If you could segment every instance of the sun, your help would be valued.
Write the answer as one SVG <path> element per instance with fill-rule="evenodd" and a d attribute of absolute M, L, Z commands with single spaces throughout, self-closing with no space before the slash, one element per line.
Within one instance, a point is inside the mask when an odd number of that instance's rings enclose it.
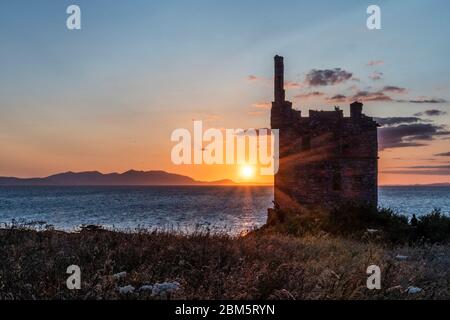
<path fill-rule="evenodd" d="M 241 173 L 242 177 L 243 177 L 247 179 L 254 177 L 254 168 L 251 166 L 246 165 L 241 168 Z"/>

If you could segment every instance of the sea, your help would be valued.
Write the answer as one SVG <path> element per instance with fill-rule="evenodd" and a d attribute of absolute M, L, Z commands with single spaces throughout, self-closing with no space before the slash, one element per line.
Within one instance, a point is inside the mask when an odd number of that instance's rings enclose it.
<path fill-rule="evenodd" d="M 24 187 L 0 187 L 0 225 L 25 225 L 36 228 L 52 228 L 75 232 L 83 225 L 100 225 L 106 228 L 130 231 L 141 229 L 174 230 L 184 232 L 207 231 L 234 234 L 244 233 L 260 226 L 266 222 L 267 208 L 273 207 L 273 188 L 265 186 L 224 186 L 110 187 Z M 443 214 L 450 215 L 450 187 L 441 187 L 410 186 L 406 187 L 379 187 L 379 206 L 392 209 L 407 216 L 427 214 L 434 209 L 440 209 Z"/>

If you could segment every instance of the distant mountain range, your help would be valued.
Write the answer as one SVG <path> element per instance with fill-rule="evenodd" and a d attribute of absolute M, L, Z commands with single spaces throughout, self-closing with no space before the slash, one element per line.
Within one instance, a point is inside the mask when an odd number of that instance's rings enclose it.
<path fill-rule="evenodd" d="M 176 185 L 236 185 L 234 181 L 228 179 L 209 182 L 197 181 L 187 176 L 160 171 L 140 171 L 130 170 L 123 173 L 114 173 L 104 174 L 97 171 L 81 172 L 77 173 L 73 172 L 69 172 L 57 174 L 42 178 L 28 178 L 0 177 L 0 186 L 153 186 Z"/>
<path fill-rule="evenodd" d="M 27 178 L 5 177 L 0 177 L 0 186 L 174 186 L 178 185 L 182 186 L 209 185 L 243 185 L 228 179 L 207 182 L 194 180 L 193 178 L 187 176 L 160 171 L 142 171 L 130 170 L 123 173 L 112 173 L 104 174 L 97 171 L 79 172 L 80 173 L 70 172 L 61 173 L 41 178 Z M 433 184 L 423 184 L 409 185 L 409 187 L 414 186 L 450 186 L 450 183 L 435 183 Z"/>

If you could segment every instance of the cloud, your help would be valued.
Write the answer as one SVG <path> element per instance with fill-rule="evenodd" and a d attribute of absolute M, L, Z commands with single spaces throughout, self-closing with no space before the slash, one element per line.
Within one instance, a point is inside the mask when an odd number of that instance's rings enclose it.
<path fill-rule="evenodd" d="M 444 152 L 446 153 L 440 153 L 434 155 L 436 156 L 449 156 L 450 158 L 450 152 Z"/>
<path fill-rule="evenodd" d="M 265 86 L 271 86 L 273 82 L 273 78 L 272 80 L 268 78 L 262 77 L 260 76 L 250 75 L 246 77 L 247 81 L 257 84 L 262 84 Z"/>
<path fill-rule="evenodd" d="M 431 110 L 426 110 L 423 112 L 416 113 L 415 116 L 425 116 L 423 115 L 430 116 L 437 116 L 446 115 L 447 113 L 447 112 L 435 109 L 429 109 Z"/>
<path fill-rule="evenodd" d="M 386 92 L 395 93 L 399 94 L 403 94 L 407 92 L 408 91 L 404 88 L 396 86 L 385 86 L 379 91 Z"/>
<path fill-rule="evenodd" d="M 364 90 L 359 91 L 348 100 L 355 101 L 392 101 L 397 101 L 392 98 L 388 93 L 399 94 L 403 94 L 408 91 L 404 88 L 396 86 L 388 85 L 376 91 L 372 91 Z"/>
<path fill-rule="evenodd" d="M 341 94 L 336 94 L 336 95 L 329 97 L 327 97 L 327 100 L 331 102 L 344 102 L 348 99 L 347 98 L 345 95 Z"/>
<path fill-rule="evenodd" d="M 292 81 L 285 81 L 284 84 L 285 89 L 289 89 L 302 88 L 304 85 L 301 83 L 296 82 Z"/>
<path fill-rule="evenodd" d="M 450 169 L 450 165 L 420 165 L 418 166 L 412 166 L 406 167 L 404 168 L 419 169 Z"/>
<path fill-rule="evenodd" d="M 370 76 L 369 74 L 369 77 L 370 79 L 374 81 L 378 81 L 382 79 L 383 77 L 383 73 L 378 71 L 373 72 Z"/>
<path fill-rule="evenodd" d="M 392 98 L 381 91 L 372 92 L 368 91 L 358 91 L 352 98 L 352 100 L 361 101 L 392 101 Z"/>
<path fill-rule="evenodd" d="M 380 89 L 375 91 L 363 90 L 358 91 L 352 96 L 348 97 L 342 94 L 337 94 L 331 97 L 326 98 L 329 101 L 338 102 L 363 101 L 361 102 L 370 101 L 396 101 L 388 94 L 403 94 L 407 92 L 405 88 L 394 86 L 385 86 Z"/>
<path fill-rule="evenodd" d="M 374 118 L 373 118 L 376 122 L 382 126 L 389 126 L 401 124 L 411 123 L 415 123 L 423 121 L 423 120 L 417 117 L 376 117 Z"/>
<path fill-rule="evenodd" d="M 268 109 L 272 108 L 272 103 L 263 101 L 264 102 L 259 102 L 252 104 L 253 109 L 254 108 L 263 109 Z"/>
<path fill-rule="evenodd" d="M 442 165 L 421 165 L 402 167 L 398 169 L 403 169 L 401 170 L 391 170 L 383 171 L 383 173 L 406 174 L 430 175 L 450 175 L 450 165 L 446 164 Z"/>
<path fill-rule="evenodd" d="M 259 102 L 252 104 L 252 107 L 260 109 L 270 109 L 271 107 L 271 103 L 269 102 Z"/>
<path fill-rule="evenodd" d="M 347 96 L 343 94 L 335 94 L 334 96 L 328 97 L 325 99 L 331 102 L 343 102 L 360 101 L 365 102 L 369 101 L 376 102 L 389 102 L 424 103 L 428 102 L 431 103 L 441 103 L 446 102 L 446 100 L 433 98 L 431 99 L 424 98 L 421 100 L 405 100 L 395 99 L 395 95 L 399 95 L 408 93 L 407 89 L 402 87 L 391 85 L 387 85 L 377 90 L 358 90 L 355 94 L 351 96 Z M 430 115 L 438 115 L 439 110 L 433 110 Z M 416 116 L 420 116 L 424 114 L 416 114 Z M 352 89 L 358 89 L 353 86 Z"/>
<path fill-rule="evenodd" d="M 439 98 L 422 98 L 422 99 L 404 100 L 395 100 L 398 102 L 406 102 L 419 104 L 424 103 L 434 104 L 439 103 L 444 103 L 448 102 L 447 100 Z"/>
<path fill-rule="evenodd" d="M 372 60 L 368 62 L 367 66 L 374 66 L 383 65 L 384 63 L 384 61 L 382 60 Z"/>
<path fill-rule="evenodd" d="M 394 148 L 416 146 L 425 146 L 424 141 L 429 141 L 434 139 L 435 137 L 450 134 L 450 132 L 444 130 L 443 126 L 427 123 L 414 123 L 410 124 L 401 124 L 397 126 L 387 126 L 379 128 L 378 132 L 379 136 L 379 150 Z"/>
<path fill-rule="evenodd" d="M 306 100 L 311 98 L 320 97 L 324 95 L 324 93 L 318 91 L 314 91 L 314 92 L 305 93 L 296 95 L 294 98 L 298 99 L 302 99 Z"/>
<path fill-rule="evenodd" d="M 381 173 L 398 174 L 419 175 L 438 175 L 442 176 L 443 175 L 450 175 L 450 169 L 447 169 L 444 168 L 440 169 L 416 170 L 410 170 L 412 169 L 406 170 L 387 170 L 381 171 Z"/>
<path fill-rule="evenodd" d="M 435 134 L 438 136 L 446 136 L 450 135 L 450 131 L 440 131 Z M 450 138 L 450 137 L 447 137 L 446 139 Z"/>
<path fill-rule="evenodd" d="M 344 82 L 352 78 L 353 74 L 344 70 L 340 68 L 336 68 L 334 69 L 323 69 L 325 70 L 314 69 L 308 72 L 305 78 L 305 83 L 310 86 L 325 86 L 332 85 Z"/>

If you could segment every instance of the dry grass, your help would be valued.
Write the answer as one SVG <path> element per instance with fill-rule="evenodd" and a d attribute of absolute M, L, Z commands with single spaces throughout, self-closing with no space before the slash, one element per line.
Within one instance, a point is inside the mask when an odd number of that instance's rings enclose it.
<path fill-rule="evenodd" d="M 119 293 L 118 288 L 127 284 L 138 288 L 142 285 L 177 281 L 181 287 L 170 295 L 171 299 L 444 299 L 450 298 L 450 247 L 441 245 L 387 247 L 369 240 L 356 241 L 323 235 L 297 237 L 265 232 L 251 234 L 245 237 L 235 238 L 224 235 L 212 235 L 200 232 L 190 235 L 160 232 L 145 232 L 127 233 L 103 231 L 85 231 L 78 233 L 67 233 L 55 231 L 35 231 L 18 228 L 0 229 L 0 299 L 159 299 L 168 297 L 145 292 L 126 294 Z M 66 286 L 66 268 L 71 264 L 80 265 L 82 272 L 82 290 L 68 290 Z M 380 265 L 382 272 L 382 290 L 371 290 L 366 289 L 366 268 L 372 264 Z M 410 285 L 424 289 L 419 294 L 409 294 L 404 292 Z M 123 279 L 114 279 L 112 275 L 126 270 L 127 274 Z M 395 259 L 398 254 L 409 256 L 406 260 Z"/>

